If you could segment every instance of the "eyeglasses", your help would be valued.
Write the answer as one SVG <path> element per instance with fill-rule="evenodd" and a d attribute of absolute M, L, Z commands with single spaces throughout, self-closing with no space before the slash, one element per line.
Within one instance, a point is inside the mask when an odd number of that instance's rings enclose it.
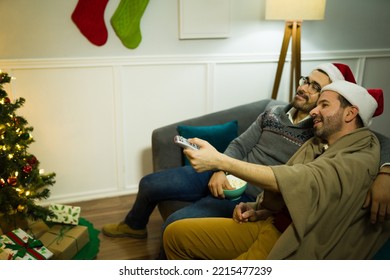
<path fill-rule="evenodd" d="M 307 77 L 301 76 L 299 80 L 299 86 L 308 85 L 308 92 L 311 94 L 315 94 L 321 92 L 321 86 L 317 83 L 313 81 L 311 83 L 309 77 Z"/>

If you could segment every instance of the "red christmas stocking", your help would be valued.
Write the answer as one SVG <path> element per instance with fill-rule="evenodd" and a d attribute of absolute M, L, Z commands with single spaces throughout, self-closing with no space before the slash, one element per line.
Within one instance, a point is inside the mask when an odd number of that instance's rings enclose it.
<path fill-rule="evenodd" d="M 73 21 L 79 29 L 82 34 L 94 45 L 101 46 L 105 44 L 108 38 L 108 32 L 104 20 L 104 12 L 106 7 L 109 0 L 79 0 L 79 1 L 74 10 L 71 17 Z"/>

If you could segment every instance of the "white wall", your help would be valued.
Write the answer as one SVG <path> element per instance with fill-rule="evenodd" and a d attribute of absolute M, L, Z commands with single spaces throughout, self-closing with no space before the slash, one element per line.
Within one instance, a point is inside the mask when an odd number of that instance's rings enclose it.
<path fill-rule="evenodd" d="M 142 18 L 141 25 L 143 40 L 139 48 L 132 50 L 125 48 L 121 43 L 111 27 L 110 20 L 120 0 L 110 0 L 105 11 L 105 21 L 109 34 L 107 43 L 101 47 L 97 47 L 88 42 L 81 34 L 70 18 L 78 0 L 0 0 L 1 23 L 0 42 L 0 58 L 5 59 L 59 58 L 96 57 L 123 57 L 179 55 L 264 54 L 274 55 L 279 52 L 283 34 L 284 23 L 280 21 L 264 21 L 265 0 L 231 0 L 232 10 L 231 38 L 227 39 L 201 40 L 178 40 L 178 0 L 151 0 Z M 390 22 L 390 4 L 388 0 L 328 0 L 325 15 L 325 21 L 305 21 L 302 31 L 302 50 L 303 54 L 310 52 L 362 50 L 373 49 L 387 49 L 390 45 L 390 39 L 387 35 Z"/>
<path fill-rule="evenodd" d="M 108 23 L 120 0 L 109 0 L 105 15 L 109 36 L 107 43 L 99 48 L 85 39 L 70 19 L 77 0 L 0 0 L 0 68 L 16 77 L 8 91 L 14 97 L 24 97 L 27 101 L 21 112 L 34 128 L 35 143 L 30 148 L 41 162 L 41 168 L 57 173 L 57 183 L 53 186 L 50 201 L 64 202 L 136 192 L 139 178 L 152 171 L 150 141 L 151 131 L 160 126 L 206 113 L 270 97 L 285 23 L 264 20 L 264 0 L 232 0 L 231 36 L 227 39 L 178 40 L 178 0 L 151 0 L 142 19 L 143 40 L 136 50 L 124 48 Z M 308 73 L 312 67 L 324 61 L 340 61 L 350 65 L 360 83 L 368 87 L 382 87 L 385 91 L 386 108 L 390 107 L 390 81 L 387 76 L 390 71 L 390 37 L 385 35 L 390 24 L 390 2 L 386 0 L 328 0 L 325 21 L 304 22 L 302 33 L 302 73 Z M 386 110 L 383 115 L 375 120 L 373 128 L 390 137 L 390 131 L 385 122 L 390 118 L 390 112 Z M 285 66 L 279 99 L 287 100 L 288 74 L 289 64 Z"/>

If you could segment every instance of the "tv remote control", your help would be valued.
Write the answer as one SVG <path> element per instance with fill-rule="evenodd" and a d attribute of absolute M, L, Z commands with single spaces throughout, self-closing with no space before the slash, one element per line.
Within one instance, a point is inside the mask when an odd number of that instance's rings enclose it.
<path fill-rule="evenodd" d="M 178 135 L 174 137 L 174 143 L 175 143 L 183 148 L 189 148 L 194 150 L 198 150 L 199 148 L 198 146 L 189 142 L 188 141 L 187 139 L 179 135 Z"/>

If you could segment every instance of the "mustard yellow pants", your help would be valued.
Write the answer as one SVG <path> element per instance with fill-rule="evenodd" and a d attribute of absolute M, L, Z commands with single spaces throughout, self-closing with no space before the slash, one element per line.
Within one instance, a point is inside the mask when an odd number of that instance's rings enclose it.
<path fill-rule="evenodd" d="M 248 260 L 265 259 L 281 234 L 272 223 L 272 218 L 262 221 L 243 223 L 240 224 L 235 222 L 230 218 L 194 218 L 180 220 L 171 224 L 165 229 L 163 237 L 164 248 L 167 258 L 172 260 L 177 259 L 205 259 L 214 260 L 235 259 Z"/>

